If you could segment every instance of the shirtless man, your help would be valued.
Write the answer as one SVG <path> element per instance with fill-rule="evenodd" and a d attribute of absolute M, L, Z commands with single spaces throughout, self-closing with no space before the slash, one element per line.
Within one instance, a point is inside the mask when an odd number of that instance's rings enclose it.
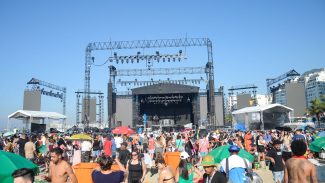
<path fill-rule="evenodd" d="M 62 156 L 63 150 L 58 147 L 53 149 L 50 151 L 51 161 L 49 167 L 49 173 L 48 177 L 44 177 L 46 181 L 48 181 L 54 183 L 61 183 L 68 182 L 77 183 L 77 179 L 73 172 L 72 168 L 71 167 L 66 161 L 62 160 Z"/>
<path fill-rule="evenodd" d="M 314 165 L 306 159 L 304 155 L 307 149 L 306 143 L 304 141 L 300 140 L 296 140 L 291 143 L 291 147 L 293 155 L 293 157 L 287 160 L 285 166 L 285 172 L 284 179 L 285 183 L 297 183 L 295 182 L 304 183 L 310 183 L 308 182 L 316 183 L 318 182 L 316 173 L 316 169 Z"/>

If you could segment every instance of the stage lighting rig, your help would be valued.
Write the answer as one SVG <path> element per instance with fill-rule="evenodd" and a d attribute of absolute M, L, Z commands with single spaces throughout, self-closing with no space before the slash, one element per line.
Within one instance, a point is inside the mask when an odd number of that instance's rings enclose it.
<path fill-rule="evenodd" d="M 158 51 L 154 52 L 156 53 L 152 55 L 145 55 L 138 51 L 136 55 L 124 56 L 118 56 L 118 55 L 115 51 L 112 56 L 107 59 L 111 62 L 116 62 L 116 64 L 122 63 L 134 63 L 134 61 L 135 59 L 138 64 L 140 61 L 146 61 L 146 66 L 150 68 L 151 66 L 152 68 L 153 64 L 154 61 L 159 62 L 161 59 L 164 63 L 167 59 L 168 62 L 173 61 L 174 63 L 177 59 L 179 61 L 188 59 L 187 58 L 186 55 L 183 54 L 182 50 L 178 50 L 180 51 L 176 54 L 162 54 Z"/>

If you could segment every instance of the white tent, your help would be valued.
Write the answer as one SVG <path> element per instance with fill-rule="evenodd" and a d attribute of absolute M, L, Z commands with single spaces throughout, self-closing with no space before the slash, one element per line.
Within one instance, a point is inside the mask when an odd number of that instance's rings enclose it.
<path fill-rule="evenodd" d="M 293 111 L 293 109 L 283 105 L 279 104 L 275 103 L 277 104 L 271 104 L 259 106 L 248 107 L 234 111 L 232 112 L 233 118 L 233 125 L 235 126 L 239 123 L 243 123 L 245 127 L 249 129 L 273 129 L 277 126 L 281 126 L 284 123 L 289 122 L 289 117 L 290 115 Z"/>
<path fill-rule="evenodd" d="M 8 119 L 14 118 L 15 119 L 43 119 L 47 118 L 52 119 L 64 119 L 68 118 L 66 116 L 56 112 L 52 112 L 38 111 L 20 110 L 17 111 L 13 113 L 8 116 Z"/>
<path fill-rule="evenodd" d="M 44 124 L 44 120 L 47 119 L 63 120 L 64 122 L 67 117 L 66 116 L 56 112 L 35 111 L 26 110 L 19 110 L 13 113 L 8 116 L 8 121 L 7 128 L 9 128 L 9 120 L 12 119 L 20 119 L 24 120 L 24 123 L 26 123 L 26 128 L 29 129 L 29 126 L 33 120 L 42 120 L 43 125 Z"/>

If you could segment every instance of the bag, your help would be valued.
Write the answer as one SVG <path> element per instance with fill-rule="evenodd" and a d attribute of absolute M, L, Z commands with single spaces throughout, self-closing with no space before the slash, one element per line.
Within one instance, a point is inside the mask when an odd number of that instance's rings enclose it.
<path fill-rule="evenodd" d="M 249 169 L 248 165 L 245 159 L 243 157 L 243 160 L 245 164 L 245 173 L 246 171 L 245 175 L 246 179 L 245 183 L 253 182 L 253 173 L 252 169 Z M 226 175 L 228 182 L 229 180 L 229 161 L 227 157 L 226 159 Z"/>

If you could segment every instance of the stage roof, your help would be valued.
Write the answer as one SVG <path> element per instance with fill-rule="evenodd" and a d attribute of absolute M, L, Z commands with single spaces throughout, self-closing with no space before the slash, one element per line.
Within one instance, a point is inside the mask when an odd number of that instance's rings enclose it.
<path fill-rule="evenodd" d="M 169 83 L 161 83 L 157 84 L 151 85 L 132 89 L 132 93 L 133 95 L 146 94 L 170 94 L 191 93 L 198 93 L 199 91 L 199 87 L 186 85 L 177 84 Z"/>
<path fill-rule="evenodd" d="M 38 111 L 20 110 L 17 111 L 13 113 L 8 116 L 9 120 L 11 118 L 19 119 L 30 118 L 37 118 L 44 119 L 42 118 L 59 119 L 64 119 L 68 118 L 66 116 L 56 112 L 52 112 Z"/>
<path fill-rule="evenodd" d="M 233 112 L 232 113 L 232 114 L 236 114 L 251 113 L 265 111 L 273 108 L 277 108 L 282 111 L 289 111 L 287 112 L 293 111 L 293 109 L 283 105 L 279 104 L 275 103 L 277 104 L 271 104 L 260 106 L 256 106 L 243 108 L 235 111 Z"/>

